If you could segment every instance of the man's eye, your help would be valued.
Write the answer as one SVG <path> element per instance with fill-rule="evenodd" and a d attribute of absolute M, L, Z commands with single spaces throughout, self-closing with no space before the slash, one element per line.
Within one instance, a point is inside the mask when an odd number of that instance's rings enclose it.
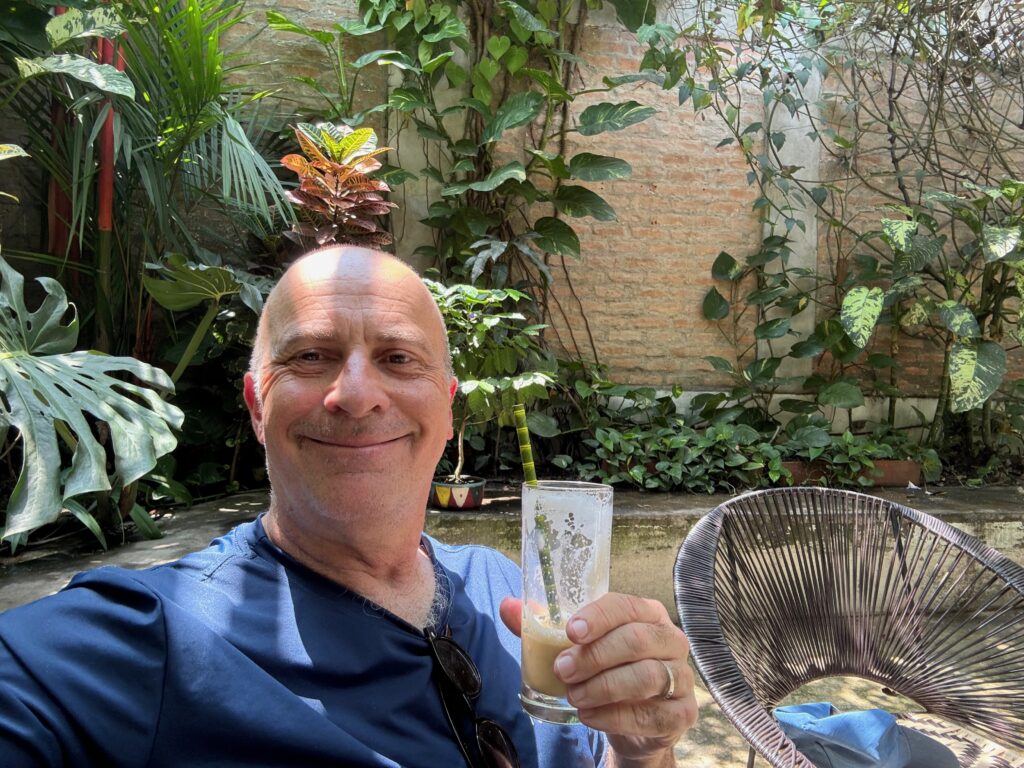
<path fill-rule="evenodd" d="M 322 354 L 314 350 L 310 350 L 299 353 L 296 357 L 299 360 L 303 362 L 316 362 L 322 360 Z"/>
<path fill-rule="evenodd" d="M 405 364 L 411 361 L 412 358 L 407 354 L 400 352 L 394 352 L 388 354 L 386 357 L 387 362 L 391 364 Z"/>

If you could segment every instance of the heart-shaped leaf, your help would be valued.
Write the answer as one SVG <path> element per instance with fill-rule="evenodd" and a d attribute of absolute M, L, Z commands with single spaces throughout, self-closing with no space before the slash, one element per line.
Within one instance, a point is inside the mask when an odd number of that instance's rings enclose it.
<path fill-rule="evenodd" d="M 448 16 L 436 31 L 423 35 L 423 40 L 432 43 L 440 42 L 442 40 L 457 38 L 465 38 L 468 34 L 465 24 L 459 19 L 453 16 Z"/>
<path fill-rule="evenodd" d="M 899 220 L 883 219 L 881 222 L 884 236 L 894 250 L 907 250 L 910 243 L 910 237 L 916 233 L 918 228 L 917 222 L 908 220 Z"/>
<path fill-rule="evenodd" d="M 476 70 L 481 74 L 488 83 L 493 80 L 500 70 L 500 65 L 492 59 L 488 58 L 483 58 L 476 66 Z"/>
<path fill-rule="evenodd" d="M 528 147 L 527 151 L 543 164 L 553 178 L 566 179 L 570 177 L 569 171 L 565 164 L 564 159 L 561 155 L 546 152 Z"/>
<path fill-rule="evenodd" d="M 762 323 L 755 327 L 753 336 L 757 339 L 765 339 L 780 338 L 788 333 L 790 329 L 790 318 L 775 318 Z"/>
<path fill-rule="evenodd" d="M 979 336 L 980 330 L 977 319 L 972 311 L 955 300 L 947 300 L 938 304 L 936 308 L 940 319 L 945 327 L 956 336 L 963 338 L 975 338 Z"/>
<path fill-rule="evenodd" d="M 508 36 L 493 36 L 488 39 L 487 44 L 488 53 L 497 61 L 501 59 L 504 54 L 509 50 L 512 44 Z"/>
<path fill-rule="evenodd" d="M 444 69 L 444 73 L 448 80 L 452 88 L 457 89 L 467 80 L 468 76 L 466 69 L 453 61 L 450 60 L 445 63 Z"/>
<path fill-rule="evenodd" d="M 399 51 L 393 50 L 375 50 L 357 58 L 352 64 L 353 68 L 360 69 L 372 63 L 376 63 L 379 65 L 393 65 L 400 69 L 414 71 L 419 71 L 419 69 L 413 61 L 405 54 Z"/>
<path fill-rule="evenodd" d="M 1021 227 L 1005 227 L 989 225 L 984 225 L 982 229 L 983 239 L 982 247 L 986 261 L 991 262 L 1005 259 L 1013 253 L 1019 246 L 1021 242 Z"/>
<path fill-rule="evenodd" d="M 735 280 L 743 274 L 743 269 L 732 255 L 724 251 L 721 251 L 712 266 L 712 276 L 716 279 L 731 281 Z"/>
<path fill-rule="evenodd" d="M 52 50 L 56 50 L 71 40 L 92 37 L 113 39 L 126 30 L 115 7 L 103 6 L 84 11 L 73 7 L 67 8 L 63 14 L 54 17 L 46 24 L 46 34 Z"/>
<path fill-rule="evenodd" d="M 822 405 L 826 405 L 844 409 L 854 408 L 864 404 L 864 397 L 860 387 L 850 382 L 838 381 L 825 386 L 818 392 L 817 402 Z"/>
<path fill-rule="evenodd" d="M 431 74 L 443 64 L 445 64 L 453 57 L 454 53 L 453 51 L 447 51 L 429 60 L 422 64 L 422 68 L 425 73 Z"/>
<path fill-rule="evenodd" d="M 945 235 L 937 236 L 913 234 L 906 239 L 904 249 L 896 251 L 893 261 L 893 275 L 897 280 L 920 271 L 938 257 L 941 253 L 946 239 Z"/>
<path fill-rule="evenodd" d="M 705 296 L 702 307 L 702 312 L 705 319 L 713 321 L 721 320 L 729 314 L 730 308 L 728 301 L 720 294 L 716 288 L 712 287 Z"/>
<path fill-rule="evenodd" d="M 216 300 L 239 292 L 242 286 L 228 269 L 189 263 L 182 255 L 172 255 L 160 270 L 163 280 L 147 275 L 142 278 L 146 289 L 160 305 L 173 311 L 181 311 L 195 307 L 205 301 Z"/>
<path fill-rule="evenodd" d="M 517 37 L 523 41 L 529 38 L 529 33 L 545 32 L 549 32 L 547 25 L 541 20 L 528 11 L 527 9 L 512 0 L 502 0 L 501 5 L 511 16 L 510 20 L 518 24 L 522 31 L 527 33 L 526 37 L 522 37 L 513 26 L 513 30 Z"/>
<path fill-rule="evenodd" d="M 528 60 L 528 52 L 525 48 L 518 46 L 514 46 L 509 52 L 505 61 L 505 65 L 510 74 L 514 74 L 522 68 Z"/>
<path fill-rule="evenodd" d="M 544 70 L 526 67 L 522 69 L 521 73 L 540 85 L 544 91 L 547 98 L 555 103 L 560 103 L 566 101 L 571 101 L 573 98 L 564 87 L 560 80 L 549 72 Z"/>

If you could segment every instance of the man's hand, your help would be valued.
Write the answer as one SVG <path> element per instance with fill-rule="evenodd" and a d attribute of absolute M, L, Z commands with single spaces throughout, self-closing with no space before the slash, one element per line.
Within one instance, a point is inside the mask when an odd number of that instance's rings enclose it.
<path fill-rule="evenodd" d="M 688 643 L 684 634 L 672 624 L 663 605 L 658 601 L 617 593 L 609 593 L 580 609 L 567 623 L 567 636 L 576 644 L 561 653 L 555 661 L 555 674 L 568 685 L 568 700 L 578 709 L 581 722 L 607 733 L 614 752 L 616 766 L 673 766 L 672 748 L 681 736 L 696 723 L 697 715 L 693 673 L 687 661 Z M 499 608 L 502 620 L 516 635 L 521 633 L 521 600 L 507 597 Z M 676 680 L 671 699 L 663 698 L 670 684 L 666 664 Z"/>

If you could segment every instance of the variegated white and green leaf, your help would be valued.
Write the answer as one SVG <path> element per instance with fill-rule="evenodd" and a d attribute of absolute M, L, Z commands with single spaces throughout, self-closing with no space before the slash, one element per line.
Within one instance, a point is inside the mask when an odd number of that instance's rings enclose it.
<path fill-rule="evenodd" d="M 998 343 L 991 341 L 962 340 L 955 343 L 951 351 L 949 372 L 950 394 L 950 410 L 959 413 L 977 408 L 984 404 L 1001 384 L 1006 372 L 1006 352 Z"/>
<path fill-rule="evenodd" d="M 1021 242 L 1021 228 L 984 225 L 982 229 L 983 238 L 982 249 L 986 261 L 990 262 L 1004 260 L 1020 248 Z"/>
<path fill-rule="evenodd" d="M 856 346 L 862 349 L 866 347 L 874 330 L 883 307 L 885 295 L 881 288 L 875 287 L 858 286 L 850 290 L 843 299 L 841 315 L 841 322 L 846 333 Z"/>
<path fill-rule="evenodd" d="M 974 338 L 980 335 L 980 330 L 976 317 L 968 308 L 953 300 L 948 300 L 938 304 L 937 309 L 940 320 L 947 329 L 956 336 L 963 338 Z"/>

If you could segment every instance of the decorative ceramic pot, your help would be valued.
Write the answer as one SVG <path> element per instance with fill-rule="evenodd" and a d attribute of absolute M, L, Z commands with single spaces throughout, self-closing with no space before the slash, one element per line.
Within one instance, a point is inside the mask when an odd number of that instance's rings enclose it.
<path fill-rule="evenodd" d="M 482 505 L 486 480 L 479 477 L 463 475 L 460 482 L 454 483 L 451 476 L 434 478 L 428 503 L 431 507 L 443 509 L 476 509 Z"/>

